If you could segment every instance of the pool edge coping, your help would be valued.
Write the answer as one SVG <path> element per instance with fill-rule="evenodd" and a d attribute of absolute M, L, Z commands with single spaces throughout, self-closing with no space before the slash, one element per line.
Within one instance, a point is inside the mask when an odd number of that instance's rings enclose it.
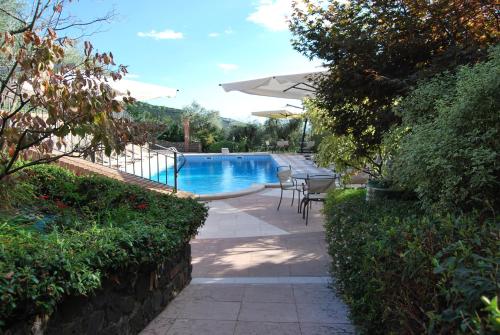
<path fill-rule="evenodd" d="M 194 194 L 194 198 L 197 200 L 204 201 L 220 200 L 238 197 L 256 193 L 261 191 L 267 188 L 275 188 L 279 187 L 279 183 L 267 183 L 265 184 L 254 184 L 248 188 L 239 191 L 229 192 L 225 192 L 209 194 Z"/>

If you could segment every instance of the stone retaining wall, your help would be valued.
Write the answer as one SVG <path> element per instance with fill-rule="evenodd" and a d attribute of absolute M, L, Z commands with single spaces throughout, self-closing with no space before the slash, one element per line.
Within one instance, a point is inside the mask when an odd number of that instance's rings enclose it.
<path fill-rule="evenodd" d="M 138 334 L 146 325 L 164 309 L 167 305 L 191 280 L 191 251 L 190 246 L 187 242 L 169 261 L 156 267 L 143 268 L 136 272 L 126 272 L 120 273 L 105 281 L 101 290 L 96 291 L 94 295 L 87 297 L 68 297 L 62 302 L 48 320 L 38 319 L 34 321 L 16 325 L 5 333 L 14 335 L 27 334 L 45 335 L 58 334 L 119 335 Z"/>

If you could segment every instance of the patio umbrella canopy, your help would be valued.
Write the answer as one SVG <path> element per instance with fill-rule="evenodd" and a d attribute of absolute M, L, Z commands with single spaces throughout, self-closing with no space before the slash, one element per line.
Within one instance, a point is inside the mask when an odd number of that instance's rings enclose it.
<path fill-rule="evenodd" d="M 327 71 L 321 71 L 317 72 L 313 72 L 267 77 L 258 79 L 222 84 L 219 85 L 227 92 L 234 91 L 239 91 L 243 93 L 254 95 L 280 98 L 302 100 L 308 97 L 314 97 L 316 90 L 313 80 L 319 76 L 325 75 Z M 279 117 L 284 114 L 279 111 L 271 111 L 269 112 L 255 112 L 251 115 L 260 116 L 265 116 L 260 114 L 270 113 L 270 115 L 275 115 Z M 305 119 L 301 145 L 301 152 L 303 152 L 303 146 L 307 124 L 307 119 Z M 274 116 L 266 116 L 271 118 Z M 290 113 L 290 111 L 285 112 Z"/>
<path fill-rule="evenodd" d="M 250 113 L 254 116 L 270 118 L 275 119 L 298 119 L 303 117 L 302 113 L 298 113 L 290 111 L 285 109 L 280 109 L 282 110 L 259 111 Z"/>
<path fill-rule="evenodd" d="M 226 92 L 237 91 L 253 95 L 302 100 L 305 98 L 314 96 L 316 90 L 312 79 L 325 73 L 326 72 L 312 72 L 297 74 L 274 76 L 251 80 L 220 84 L 220 85 Z"/>

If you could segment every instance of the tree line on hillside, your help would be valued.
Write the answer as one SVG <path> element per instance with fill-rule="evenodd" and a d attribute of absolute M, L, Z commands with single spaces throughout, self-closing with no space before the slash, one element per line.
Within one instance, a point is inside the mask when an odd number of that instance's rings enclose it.
<path fill-rule="evenodd" d="M 159 131 L 157 135 L 157 139 L 173 142 L 183 142 L 184 136 L 183 119 L 189 119 L 191 141 L 201 142 L 203 152 L 220 152 L 222 148 L 228 148 L 233 152 L 244 152 L 264 150 L 268 149 L 266 141 L 272 146 L 278 139 L 285 139 L 289 141 L 292 149 L 297 149 L 301 138 L 302 120 L 276 120 L 268 119 L 263 124 L 255 123 L 246 123 L 221 117 L 218 111 L 207 109 L 195 102 L 181 109 L 177 109 L 160 106 L 156 106 L 141 102 L 137 102 L 127 107 L 128 114 L 137 122 L 153 123 L 157 125 Z"/>

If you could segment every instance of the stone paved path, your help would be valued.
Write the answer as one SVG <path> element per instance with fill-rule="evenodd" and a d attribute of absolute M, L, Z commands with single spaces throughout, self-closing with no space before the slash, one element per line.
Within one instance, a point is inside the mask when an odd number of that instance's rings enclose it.
<path fill-rule="evenodd" d="M 329 288 L 328 268 L 330 259 L 327 253 L 319 204 L 314 204 L 307 228 L 295 206 L 290 206 L 291 195 L 284 199 L 279 213 L 276 208 L 279 198 L 279 190 L 267 190 L 242 197 L 211 202 L 208 220 L 192 244 L 193 280 L 141 334 L 145 335 L 160 334 L 206 334 L 223 335 L 228 334 L 301 335 L 324 334 L 354 334 L 354 329 L 347 317 L 347 307 Z"/>

